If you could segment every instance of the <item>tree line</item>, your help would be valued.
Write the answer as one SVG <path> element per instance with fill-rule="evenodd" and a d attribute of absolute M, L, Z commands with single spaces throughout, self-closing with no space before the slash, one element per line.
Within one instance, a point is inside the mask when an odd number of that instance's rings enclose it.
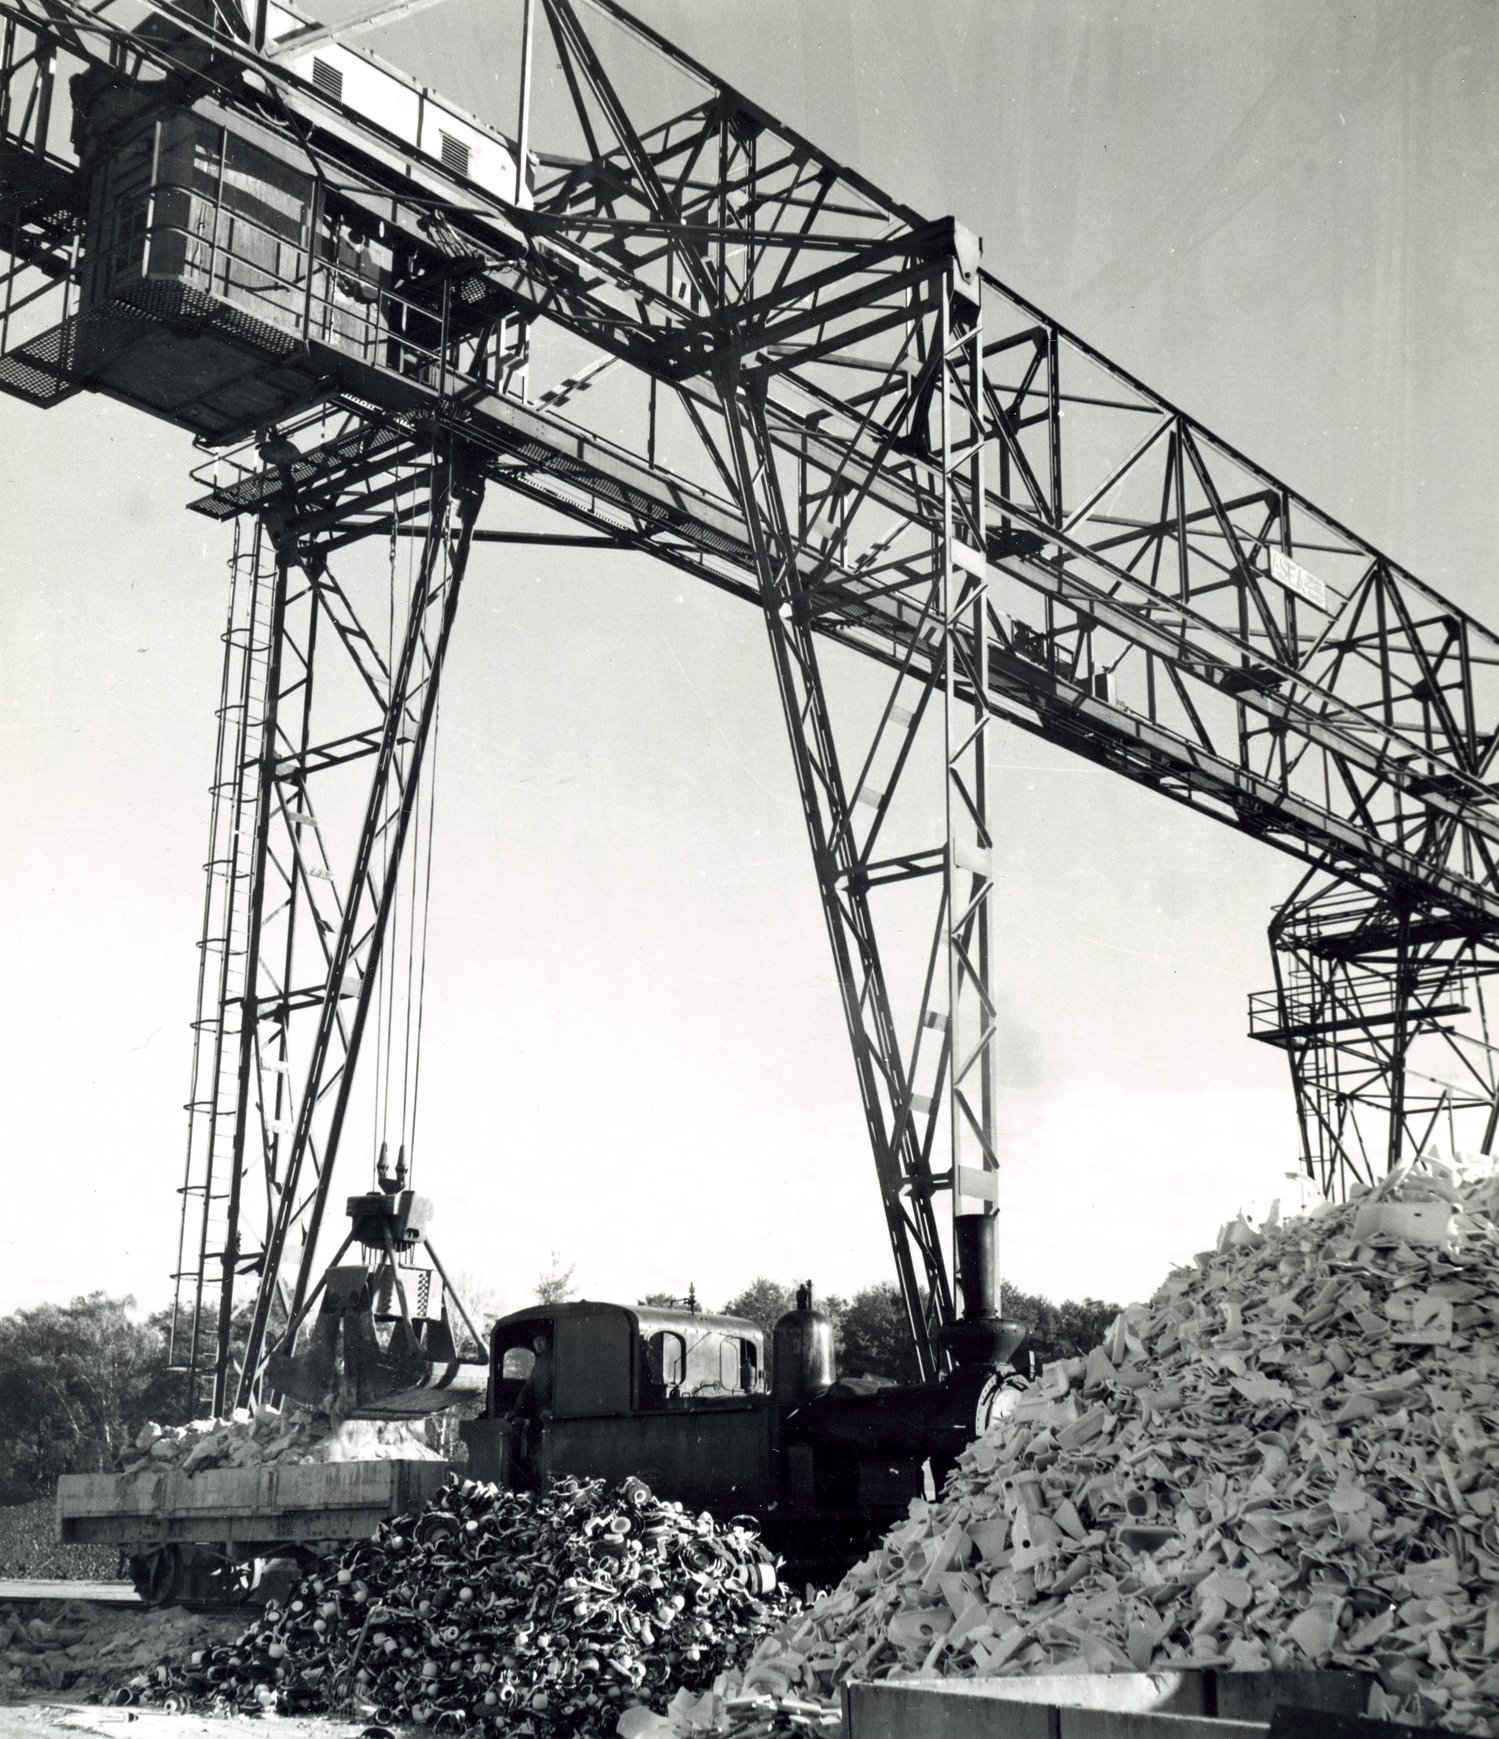
<path fill-rule="evenodd" d="M 21 1503 L 50 1492 L 59 1473 L 107 1471 L 148 1421 L 180 1425 L 203 1410 L 187 1398 L 183 1376 L 166 1365 L 171 1312 L 161 1310 L 135 1321 L 133 1299 L 95 1292 L 64 1305 L 45 1304 L 0 1318 L 0 1506 Z M 848 1298 L 825 1296 L 814 1301 L 834 1322 L 840 1373 L 912 1382 L 918 1376 L 899 1290 L 889 1282 L 862 1288 Z M 1030 1335 L 1019 1356 L 1022 1370 L 1033 1352 L 1037 1364 L 1085 1352 L 1102 1338 L 1118 1307 L 1093 1300 L 1058 1304 L 1004 1285 L 1001 1312 L 1026 1324 Z M 777 1319 L 795 1305 L 795 1288 L 762 1276 L 723 1305 L 726 1313 L 750 1318 L 771 1332 Z M 554 1253 L 550 1272 L 537 1277 L 537 1300 L 556 1303 L 572 1294 L 571 1273 Z M 640 1301 L 645 1305 L 683 1303 L 659 1293 Z"/>
<path fill-rule="evenodd" d="M 148 1420 L 181 1423 L 185 1400 L 182 1375 L 167 1370 L 167 1337 L 171 1314 L 164 1310 L 139 1322 L 130 1319 L 135 1300 L 96 1292 L 63 1305 L 44 1304 L 0 1318 L 0 1504 L 17 1504 L 48 1492 L 61 1472 L 98 1472 L 108 1468 Z"/>
<path fill-rule="evenodd" d="M 919 1376 L 902 1296 L 894 1282 L 880 1282 L 856 1291 L 849 1299 L 834 1294 L 814 1296 L 814 1305 L 832 1319 L 839 1372 L 843 1375 L 885 1377 L 897 1382 L 915 1382 Z M 1051 1360 L 1079 1356 L 1099 1344 L 1121 1307 L 1095 1299 L 1069 1300 L 1060 1304 L 1001 1282 L 1000 1315 L 1026 1325 L 1027 1337 L 1016 1357 L 1021 1371 L 1040 1370 Z M 726 1303 L 724 1312 L 754 1320 L 770 1334 L 776 1320 L 795 1305 L 796 1288 L 762 1276 Z"/>

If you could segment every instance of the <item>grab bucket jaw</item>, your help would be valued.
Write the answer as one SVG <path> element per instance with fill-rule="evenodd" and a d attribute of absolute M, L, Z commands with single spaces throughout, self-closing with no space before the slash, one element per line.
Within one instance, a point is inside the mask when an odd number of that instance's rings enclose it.
<path fill-rule="evenodd" d="M 349 1198 L 348 1209 L 353 1225 L 343 1250 L 356 1240 L 381 1255 L 376 1261 L 331 1266 L 323 1278 L 318 1316 L 299 1334 L 296 1324 L 265 1364 L 268 1387 L 307 1407 L 340 1419 L 401 1419 L 438 1412 L 466 1397 L 483 1395 L 487 1379 L 487 1363 L 458 1357 L 449 1319 L 441 1274 L 411 1261 L 410 1254 L 423 1239 L 431 1203 L 407 1190 L 385 1191 Z"/>

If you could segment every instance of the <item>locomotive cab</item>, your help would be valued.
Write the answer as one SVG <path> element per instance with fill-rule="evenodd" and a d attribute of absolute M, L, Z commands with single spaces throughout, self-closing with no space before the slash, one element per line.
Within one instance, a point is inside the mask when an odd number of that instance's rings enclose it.
<path fill-rule="evenodd" d="M 767 1389 L 764 1333 L 758 1325 L 736 1317 L 583 1301 L 532 1308 L 499 1320 L 491 1336 L 489 1389 L 485 1414 L 460 1428 L 469 1452 L 469 1476 L 513 1486 L 539 1486 L 566 1474 L 615 1480 L 638 1475 L 663 1498 L 721 1510 L 729 1494 L 735 1509 L 761 1511 L 772 1501 L 774 1411 Z"/>
<path fill-rule="evenodd" d="M 642 1479 L 659 1497 L 726 1518 L 740 1512 L 757 1517 L 769 1542 L 805 1574 L 825 1575 L 842 1569 L 938 1478 L 982 1423 L 982 1398 L 1000 1378 L 992 1367 L 961 1369 L 940 1383 L 906 1386 L 838 1382 L 830 1321 L 811 1307 L 810 1290 L 775 1327 L 773 1370 L 767 1370 L 765 1334 L 758 1324 L 731 1316 L 590 1302 L 535 1306 L 499 1320 L 491 1334 L 488 1394 L 484 1415 L 459 1427 L 469 1453 L 468 1476 L 517 1489 L 541 1489 L 556 1478 Z"/>

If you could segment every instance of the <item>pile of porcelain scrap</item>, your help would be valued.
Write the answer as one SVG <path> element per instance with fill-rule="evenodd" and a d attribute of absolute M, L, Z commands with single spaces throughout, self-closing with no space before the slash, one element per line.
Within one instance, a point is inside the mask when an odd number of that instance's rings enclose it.
<path fill-rule="evenodd" d="M 690 1739 L 694 1734 L 715 1733 L 732 1735 L 732 1739 L 808 1739 L 817 1734 L 836 1734 L 842 1726 L 840 1705 L 811 1698 L 743 1690 L 740 1675 L 730 1672 L 719 1676 L 711 1691 L 697 1695 L 681 1690 L 668 1702 L 663 1714 L 644 1707 L 630 1707 L 620 1718 L 615 1729 L 621 1739 Z"/>
<path fill-rule="evenodd" d="M 119 1464 L 119 1471 L 132 1473 L 154 1469 L 175 1469 L 191 1474 L 203 1469 L 352 1460 L 440 1460 L 440 1453 L 426 1444 L 420 1420 L 333 1422 L 325 1416 L 289 1408 L 284 1411 L 268 1407 L 237 1411 L 228 1420 L 199 1420 L 180 1426 L 146 1425 Z"/>
<path fill-rule="evenodd" d="M 477 1730 L 512 1735 L 609 1734 L 630 1705 L 665 1706 L 676 1691 L 679 1710 L 732 1666 L 741 1666 L 757 1643 L 793 1609 L 776 1587 L 775 1565 L 754 1534 L 658 1501 L 638 1479 L 609 1490 L 600 1482 L 559 1481 L 541 1498 L 454 1479 L 427 1508 L 394 1521 L 309 1575 L 236 1643 L 165 1661 L 131 1678 L 119 1699 L 189 1707 L 359 1714 L 380 1725 L 409 1721 L 447 1731 Z"/>
<path fill-rule="evenodd" d="M 147 1667 L 168 1651 L 178 1652 L 229 1638 L 242 1623 L 220 1614 L 187 1613 L 179 1609 L 146 1609 L 134 1606 L 96 1604 L 71 1600 L 28 1602 L 24 1607 L 0 1606 L 0 1700 L 26 1697 L 39 1691 L 102 1692 L 118 1683 L 122 1675 Z"/>
<path fill-rule="evenodd" d="M 745 1691 L 829 1699 L 844 1679 L 1126 1671 L 1207 1666 L 1230 1670 L 1337 1666 L 1371 1674 L 1372 1712 L 1461 1731 L 1499 1736 L 1499 1185 L 1428 1164 L 1402 1170 L 1359 1201 L 1254 1231 L 1241 1217 L 1194 1267 L 1176 1271 L 1149 1304 L 1125 1310 L 1100 1349 L 1050 1369 L 1007 1420 L 967 1449 L 938 1503 L 913 1503 L 911 1517 L 833 1591 L 763 1644 L 745 1677 Z"/>
<path fill-rule="evenodd" d="M 60 1689 L 73 1684 L 80 1674 L 87 1650 L 88 1610 L 75 1602 L 64 1602 L 46 1613 L 20 1612 L 14 1606 L 0 1607 L 0 1683 Z"/>

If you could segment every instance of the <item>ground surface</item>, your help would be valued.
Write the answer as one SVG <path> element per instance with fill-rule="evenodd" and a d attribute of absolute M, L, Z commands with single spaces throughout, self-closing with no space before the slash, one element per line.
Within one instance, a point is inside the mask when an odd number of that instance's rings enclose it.
<path fill-rule="evenodd" d="M 55 1701 L 0 1706 L 0 1739 L 108 1739 L 355 1739 L 367 1723 L 357 1718 L 338 1720 L 322 1717 L 221 1717 L 204 1714 L 169 1714 L 159 1710 L 93 1706 Z"/>
<path fill-rule="evenodd" d="M 10 1642 L 0 1649 L 0 1739 L 196 1739 L 355 1739 L 368 1723 L 362 1718 L 225 1716 L 96 1703 L 164 1657 L 179 1658 L 196 1648 L 237 1637 L 252 1623 L 252 1611 L 214 1614 L 90 1604 L 73 1600 L 0 1604 L 0 1633 L 10 1632 Z"/>
<path fill-rule="evenodd" d="M 243 1609 L 228 1613 L 191 1613 L 178 1608 L 147 1609 L 138 1605 L 94 1605 L 73 1599 L 0 1603 L 0 1716 L 8 1704 L 52 1697 L 82 1700 L 114 1691 L 167 1656 L 177 1660 L 208 1644 L 232 1640 L 248 1628 L 254 1614 Z"/>

